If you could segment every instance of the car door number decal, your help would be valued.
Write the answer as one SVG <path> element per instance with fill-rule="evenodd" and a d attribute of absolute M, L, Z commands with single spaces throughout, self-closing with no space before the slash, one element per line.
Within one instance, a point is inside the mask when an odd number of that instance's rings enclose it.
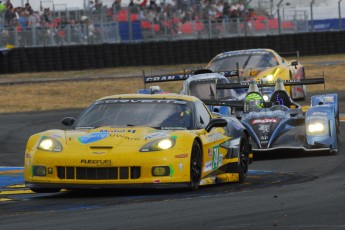
<path fill-rule="evenodd" d="M 222 164 L 222 156 L 219 152 L 219 146 L 217 145 L 212 148 L 213 152 L 212 161 L 212 170 L 214 170 L 218 168 L 218 166 Z"/>

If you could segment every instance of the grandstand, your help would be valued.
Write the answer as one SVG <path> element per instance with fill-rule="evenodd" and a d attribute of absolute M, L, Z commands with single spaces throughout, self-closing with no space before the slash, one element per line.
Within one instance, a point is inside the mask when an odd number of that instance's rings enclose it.
<path fill-rule="evenodd" d="M 128 8 L 128 1 L 122 0 L 119 8 L 112 8 L 113 0 L 40 0 L 30 2 L 34 12 L 35 24 L 25 25 L 26 18 L 18 24 L 15 16 L 8 19 L 5 13 L 0 16 L 0 33 L 5 28 L 5 35 L 2 43 L 6 41 L 17 47 L 70 45 L 83 44 L 95 44 L 127 42 L 193 39 L 203 39 L 248 36 L 258 36 L 299 33 L 318 31 L 340 30 L 344 28 L 345 23 L 338 19 L 337 0 L 316 0 L 313 6 L 314 16 L 312 22 L 310 14 L 310 0 L 299 1 L 293 0 L 284 0 L 280 6 L 280 14 L 278 19 L 277 5 L 280 0 L 252 0 L 248 6 L 236 3 L 242 0 L 215 0 L 211 2 L 204 0 L 187 1 L 187 4 L 195 4 L 184 7 L 179 0 L 176 4 L 169 5 L 173 0 L 157 0 L 157 5 L 151 4 L 155 1 L 148 0 L 146 5 L 139 0 L 132 6 Z M 15 7 L 21 6 L 29 1 L 23 0 L 10 0 Z M 345 15 L 345 2 L 341 7 Z M 21 9 L 16 12 L 20 14 L 26 9 Z M 102 3 L 94 7 L 96 1 Z"/>

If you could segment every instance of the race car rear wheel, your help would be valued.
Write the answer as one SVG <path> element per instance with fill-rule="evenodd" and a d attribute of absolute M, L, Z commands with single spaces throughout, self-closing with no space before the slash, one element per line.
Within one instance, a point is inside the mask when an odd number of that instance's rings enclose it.
<path fill-rule="evenodd" d="M 190 167 L 190 189 L 193 190 L 197 190 L 199 187 L 201 179 L 202 167 L 202 153 L 200 145 L 197 141 L 194 141 L 192 149 Z"/>
<path fill-rule="evenodd" d="M 32 191 L 36 193 L 55 193 L 60 192 L 61 189 L 55 188 L 30 188 L 31 190 Z"/>

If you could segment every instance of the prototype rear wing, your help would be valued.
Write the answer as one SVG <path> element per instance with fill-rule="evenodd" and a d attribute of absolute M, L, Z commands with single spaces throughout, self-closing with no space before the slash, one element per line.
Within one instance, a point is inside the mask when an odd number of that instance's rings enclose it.
<path fill-rule="evenodd" d="M 151 83 L 165 82 L 176 81 L 182 81 L 187 79 L 192 76 L 203 73 L 213 73 L 213 72 L 209 70 L 208 71 L 201 69 L 203 70 L 190 71 L 192 72 L 181 74 L 172 74 L 166 75 L 148 76 L 144 76 L 144 84 Z M 232 71 L 228 71 L 216 72 L 218 73 L 225 76 L 226 77 L 233 77 L 238 76 L 238 71 L 236 70 L 230 70 Z"/>
<path fill-rule="evenodd" d="M 325 84 L 324 78 L 312 78 L 310 79 L 304 79 L 288 80 L 283 80 L 284 86 L 309 85 L 316 84 Z M 232 83 L 219 83 L 216 85 L 216 89 L 234 89 L 249 88 L 250 82 L 248 81 L 244 81 L 246 82 Z M 273 82 L 258 82 L 257 85 L 259 87 L 273 87 L 276 85 L 276 81 L 271 81 Z"/>
<path fill-rule="evenodd" d="M 201 98 L 201 99 L 206 105 L 217 106 L 227 106 L 232 108 L 237 108 L 236 110 L 241 109 L 239 110 L 243 109 L 244 105 L 244 101 L 242 100 L 231 100 L 225 98 L 211 99 Z M 251 82 L 247 81 L 249 82 L 229 83 L 219 83 L 215 84 L 214 93 L 218 95 L 217 90 L 232 89 L 238 89 L 249 88 Z M 283 81 L 284 86 L 304 85 L 319 84 L 324 84 L 324 78 L 315 78 L 311 79 L 291 80 L 287 80 Z M 258 82 L 260 83 L 255 82 L 259 88 L 260 87 L 274 87 L 276 84 L 275 80 L 274 82 Z M 270 102 L 262 102 L 265 104 L 270 105 Z"/>
<path fill-rule="evenodd" d="M 147 76 L 149 77 L 144 76 L 144 84 L 151 83 L 165 82 L 176 81 L 180 81 L 188 79 L 189 77 L 195 75 L 192 73 L 188 73 L 190 74 L 177 74 L 173 75 L 155 76 Z"/>
<path fill-rule="evenodd" d="M 214 100 L 202 99 L 203 103 L 207 105 L 214 106 L 227 106 L 233 108 L 242 108 L 243 106 L 243 100 Z"/>

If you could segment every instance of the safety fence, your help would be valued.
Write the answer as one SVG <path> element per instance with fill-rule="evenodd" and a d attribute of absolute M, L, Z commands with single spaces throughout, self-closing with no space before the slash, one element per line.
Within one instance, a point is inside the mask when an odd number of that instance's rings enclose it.
<path fill-rule="evenodd" d="M 122 8 L 121 9 L 102 7 L 98 10 L 93 11 L 85 9 L 67 9 L 64 4 L 53 4 L 53 1 L 45 1 L 44 9 L 42 14 L 35 14 L 37 22 L 35 24 L 25 25 L 13 22 L 4 18 L 5 13 L 0 14 L 0 33 L 5 32 L 5 36 L 1 36 L 0 40 L 5 40 L 9 44 L 19 47 L 56 46 L 69 45 L 132 42 L 163 41 L 162 40 L 174 41 L 173 40 L 222 38 L 244 36 L 258 36 L 305 32 L 310 31 L 308 24 L 308 20 L 306 14 L 298 15 L 298 12 L 294 12 L 293 16 L 289 18 L 278 18 L 263 16 L 249 16 L 245 14 L 236 16 L 227 15 L 217 18 L 207 17 L 203 14 L 190 11 L 183 17 L 177 13 L 163 14 L 147 8 L 134 7 Z"/>
<path fill-rule="evenodd" d="M 302 55 L 319 55 L 328 54 L 345 53 L 345 31 L 336 31 L 334 32 L 326 32 L 304 33 L 280 35 L 268 36 L 246 37 L 241 37 L 171 41 L 136 43 L 123 43 L 67 46 L 25 48 L 16 48 L 12 49 L 5 55 L 0 54 L 0 70 L 1 74 L 10 73 L 81 70 L 87 69 L 121 67 L 128 66 L 145 66 L 166 65 L 196 63 L 204 63 L 208 61 L 217 54 L 224 51 L 254 48 L 271 48 L 281 53 L 294 51 L 298 51 Z"/>
<path fill-rule="evenodd" d="M 275 35 L 298 33 L 326 31 L 342 30 L 345 23 L 345 19 L 335 19 L 319 20 L 309 21 L 306 12 L 293 11 L 283 17 L 268 17 L 263 15 L 250 17 L 243 16 L 239 17 L 232 17 L 226 16 L 216 19 L 203 19 L 202 14 L 197 17 L 187 16 L 182 19 L 173 14 L 169 16 L 165 15 L 154 15 L 154 17 L 150 17 L 149 11 L 142 11 L 139 7 L 129 8 L 122 8 L 120 11 L 115 8 L 102 8 L 96 12 L 78 9 L 74 10 L 70 9 L 58 10 L 58 6 L 64 8 L 56 3 L 53 12 L 48 11 L 36 17 L 41 17 L 38 24 L 23 27 L 18 24 L 7 23 L 4 17 L 5 14 L 0 14 L 0 47 L 7 44 L 17 47 L 59 46 L 112 43 L 119 43 L 165 41 L 241 37 Z M 50 0 L 45 3 L 51 2 Z"/>
<path fill-rule="evenodd" d="M 183 23 L 172 23 L 171 20 L 165 19 L 159 24 L 145 20 L 120 21 L 100 22 L 87 22 L 80 24 L 37 26 L 29 28 L 5 28 L 8 35 L 6 42 L 17 47 L 57 46 L 67 45 L 90 44 L 116 43 L 131 42 L 143 42 L 169 40 L 168 41 L 176 40 L 220 38 L 242 36 L 252 36 L 275 35 L 279 34 L 278 24 L 277 19 L 272 19 L 264 18 L 260 20 L 256 19 L 252 19 L 244 23 L 240 17 L 233 19 L 227 19 L 215 21 L 207 20 L 196 20 Z M 303 32 L 307 31 L 308 25 L 305 21 L 286 21 L 281 24 L 281 34 Z"/>

